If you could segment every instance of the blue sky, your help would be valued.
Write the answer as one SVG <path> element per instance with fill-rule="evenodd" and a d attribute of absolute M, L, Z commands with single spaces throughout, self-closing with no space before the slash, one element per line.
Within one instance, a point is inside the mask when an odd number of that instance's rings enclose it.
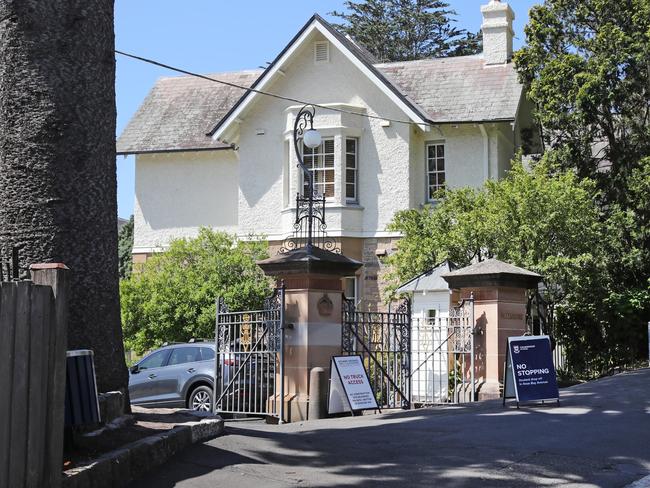
<path fill-rule="evenodd" d="M 317 12 L 329 20 L 336 20 L 327 14 L 333 10 L 342 10 L 344 1 L 340 0 L 243 0 L 235 1 L 195 0 L 189 1 L 167 0 L 115 0 L 116 48 L 196 72 L 211 73 L 256 68 L 273 59 L 313 13 Z M 116 80 L 117 113 L 117 131 L 119 135 L 158 77 L 175 75 L 156 67 L 118 56 Z M 132 214 L 134 199 L 134 156 L 118 158 L 118 214 L 125 218 Z M 459 27 L 475 32 L 481 27 L 480 6 L 488 0 L 450 0 L 451 6 L 458 12 L 457 23 Z M 524 39 L 523 28 L 527 20 L 528 9 L 539 0 L 511 0 L 510 4 L 515 11 L 515 49 L 522 46 Z"/>

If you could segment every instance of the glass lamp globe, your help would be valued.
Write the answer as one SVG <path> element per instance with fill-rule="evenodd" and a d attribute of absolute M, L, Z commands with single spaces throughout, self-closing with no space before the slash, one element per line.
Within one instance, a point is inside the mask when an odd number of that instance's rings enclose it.
<path fill-rule="evenodd" d="M 304 133 L 303 140 L 304 143 L 308 148 L 313 149 L 321 145 L 321 135 L 317 130 L 313 129 L 309 129 Z"/>

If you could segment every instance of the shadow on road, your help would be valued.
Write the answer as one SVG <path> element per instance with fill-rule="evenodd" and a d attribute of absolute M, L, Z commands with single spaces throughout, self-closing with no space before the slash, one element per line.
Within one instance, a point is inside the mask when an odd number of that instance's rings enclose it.
<path fill-rule="evenodd" d="M 237 486 L 425 486 L 622 486 L 647 474 L 650 468 L 650 370 L 645 369 L 562 390 L 562 407 L 523 408 L 503 407 L 499 401 L 448 408 L 392 412 L 381 415 L 273 426 L 260 423 L 228 423 L 226 435 L 208 443 L 191 448 L 144 482 L 138 482 L 137 486 L 171 487 L 228 486 L 237 479 Z"/>

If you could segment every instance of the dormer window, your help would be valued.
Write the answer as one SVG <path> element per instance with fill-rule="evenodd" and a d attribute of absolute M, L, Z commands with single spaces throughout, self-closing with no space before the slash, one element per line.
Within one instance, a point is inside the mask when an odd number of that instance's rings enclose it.
<path fill-rule="evenodd" d="M 316 64 L 329 62 L 329 41 L 319 41 L 314 43 L 314 60 Z"/>

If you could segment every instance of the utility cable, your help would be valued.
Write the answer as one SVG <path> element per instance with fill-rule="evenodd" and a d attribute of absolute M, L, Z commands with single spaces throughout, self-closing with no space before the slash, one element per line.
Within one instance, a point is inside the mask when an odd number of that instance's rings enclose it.
<path fill-rule="evenodd" d="M 384 117 L 337 108 L 332 107 L 277 94 L 221 80 L 173 66 L 151 59 L 125 52 L 116 49 L 114 53 L 130 58 L 169 70 L 224 85 L 239 89 L 247 92 L 251 92 L 303 105 L 310 105 L 324 110 L 328 110 L 340 113 L 397 123 L 410 125 L 414 122 Z M 423 125 L 433 127 L 433 124 L 424 123 Z"/>

